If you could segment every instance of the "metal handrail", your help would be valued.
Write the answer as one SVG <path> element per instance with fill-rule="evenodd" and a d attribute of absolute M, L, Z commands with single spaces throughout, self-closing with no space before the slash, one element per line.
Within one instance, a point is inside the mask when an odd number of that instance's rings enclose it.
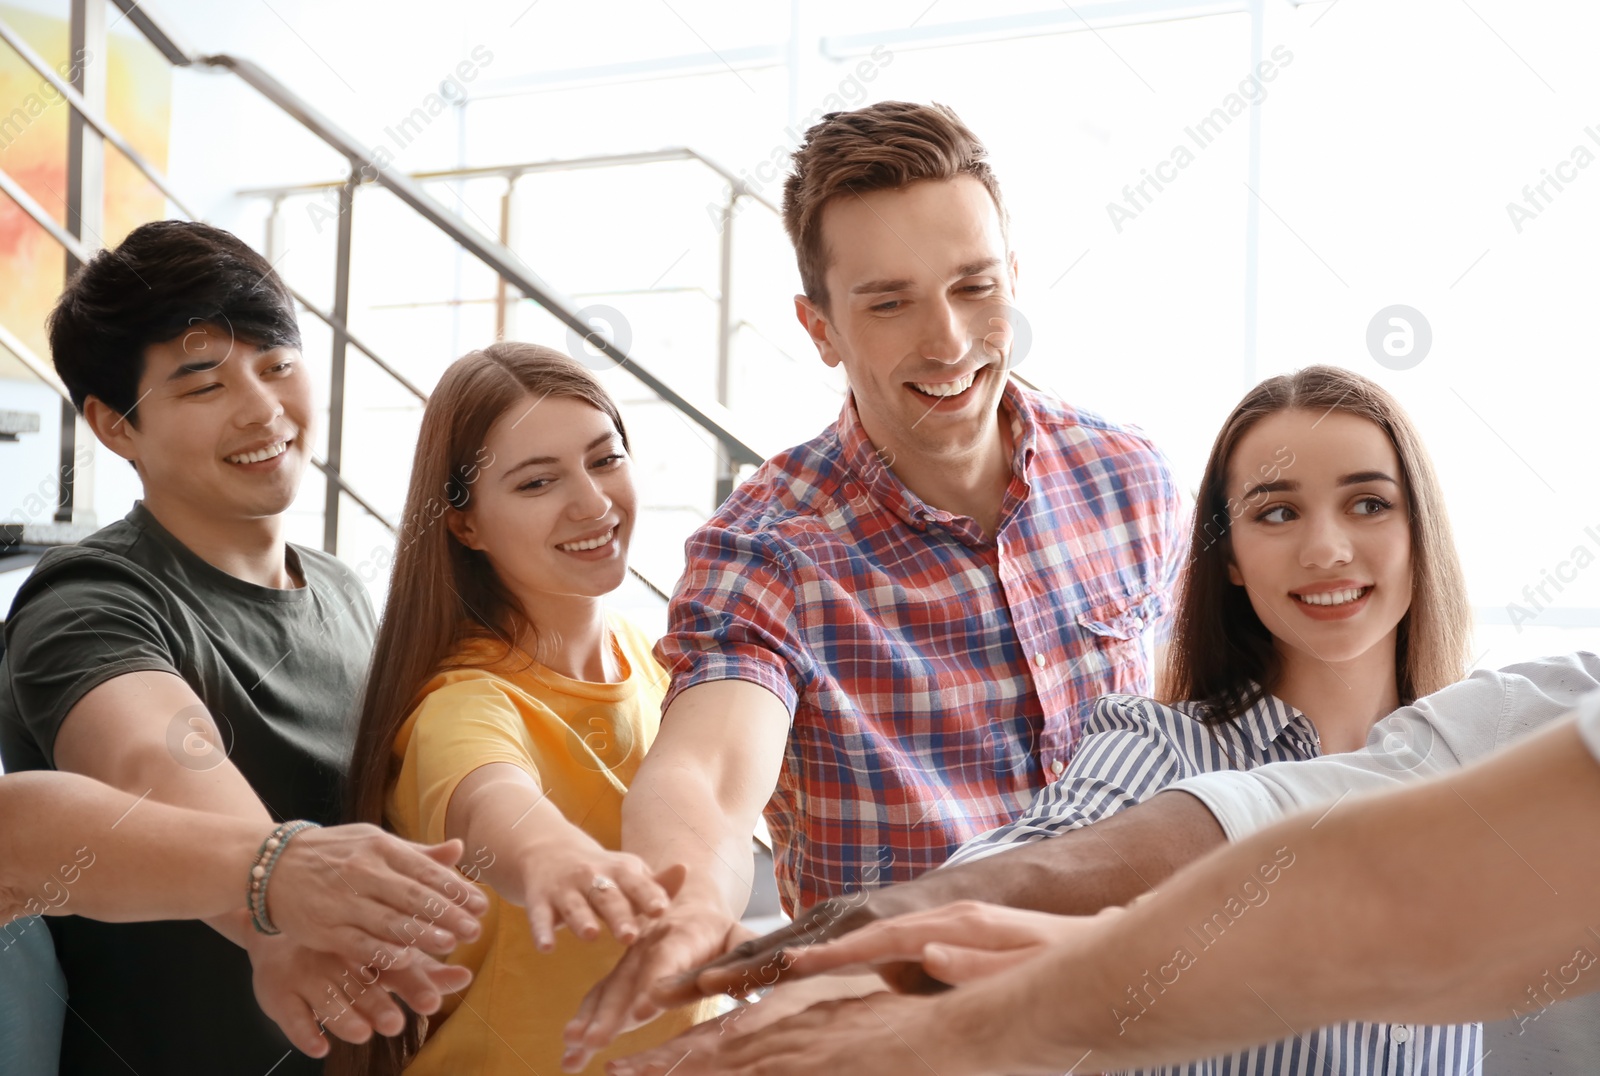
<path fill-rule="evenodd" d="M 371 153 L 356 140 L 250 60 L 226 55 L 199 57 L 199 62 L 231 71 L 345 157 L 354 172 L 382 186 L 548 312 L 689 417 L 724 445 L 736 463 L 759 465 L 765 458 L 734 430 L 734 417 L 721 404 L 691 399 L 642 366 L 580 318 L 574 304 L 525 264 L 509 249 L 460 222 L 458 218 L 404 173 L 380 167 Z M 113 0 L 122 8 L 132 7 L 136 0 Z"/>
<path fill-rule="evenodd" d="M 4 21 L 0 19 L 0 38 L 54 87 L 99 135 L 123 153 L 138 170 L 190 219 L 198 219 L 165 177 L 138 153 L 117 130 L 88 105 L 76 89 L 63 81 Z M 84 264 L 94 253 L 76 236 L 61 226 L 13 177 L 0 168 L 0 191 L 9 197 L 68 254 Z M 601 341 L 573 313 L 553 307 L 548 297 L 560 297 L 550 288 L 546 298 L 530 294 L 568 324 L 576 323 L 590 340 L 621 365 L 627 365 L 636 377 L 692 417 L 696 417 L 686 401 L 661 385 L 609 342 Z M 288 289 L 298 303 L 344 337 L 346 341 L 368 356 L 375 364 L 420 401 L 425 403 L 428 395 L 379 356 L 374 350 L 352 335 L 343 320 L 320 307 L 295 289 Z M 70 403 L 70 394 L 56 372 L 5 326 L 0 323 L 0 346 L 14 355 L 35 376 L 54 391 L 62 400 Z M 344 480 L 338 469 L 313 452 L 309 459 L 328 480 L 391 533 L 399 533 L 395 524 Z M 142 10 L 134 21 L 143 30 L 160 35 L 160 42 L 153 37 L 151 42 L 171 60 L 177 47 Z M 247 67 L 263 83 L 272 85 L 290 98 L 289 91 L 248 62 L 208 56 L 205 61 L 216 66 Z M 754 452 L 724 429 L 701 423 L 732 452 Z M 666 591 L 632 565 L 629 572 L 661 600 L 667 600 Z M 288 111 L 315 132 L 321 134 L 310 121 L 320 118 L 307 106 L 304 116 L 280 103 Z M 112 0 L 132 18 L 138 0 Z M 472 245 L 460 241 L 465 230 L 446 227 L 446 231 L 462 245 L 472 249 Z M 351 155 L 352 170 L 361 164 L 377 170 L 369 156 L 361 160 Z M 412 191 L 417 197 L 430 203 L 437 213 L 444 210 L 419 190 Z M 328 130 L 354 145 L 347 135 L 327 124 Z M 512 277 L 510 281 L 527 292 L 526 281 Z M 256 81 L 251 84 L 273 99 Z M 192 62 L 185 53 L 181 65 Z M 503 267 L 485 260 L 499 272 Z M 501 248 L 500 253 L 515 258 L 510 252 Z M 435 214 L 424 212 L 431 220 Z M 482 259 L 485 254 L 473 250 Z"/>
<path fill-rule="evenodd" d="M 289 292 L 296 302 L 335 331 L 342 334 L 347 342 L 365 354 L 376 365 L 421 402 L 426 403 L 427 394 L 377 354 L 374 350 L 352 334 L 345 322 L 330 312 L 324 310 L 291 286 Z"/>
<path fill-rule="evenodd" d="M 112 0 L 170 61 L 182 67 L 200 63 L 232 72 L 348 160 L 354 173 L 377 182 L 575 332 L 715 437 L 736 464 L 759 465 L 765 457 L 734 431 L 734 416 L 718 403 L 690 399 L 639 364 L 580 318 L 574 305 L 505 247 L 466 226 L 408 177 L 379 166 L 372 153 L 282 83 L 249 60 L 224 54 L 195 57 L 182 48 L 148 11 L 139 8 L 139 0 Z M 31 67 L 51 84 L 83 119 L 116 148 L 187 217 L 199 219 L 161 173 L 148 163 L 125 139 L 4 22 L 0 20 L 0 37 Z M 5 191 L 11 196 L 24 192 L 12 182 Z M 332 325 L 330 318 L 308 304 L 306 308 Z M 378 360 L 387 373 L 399 377 L 390 365 Z M 334 329 L 350 339 L 342 324 Z M 727 170 L 706 162 L 726 177 Z M 733 176 L 740 189 L 748 186 Z M 416 387 L 399 378 L 414 393 Z M 367 347 L 358 348 L 375 359 Z M 748 196 L 762 201 L 752 190 Z"/>
<path fill-rule="evenodd" d="M 412 179 L 424 182 L 480 178 L 502 178 L 513 180 L 525 175 L 553 172 L 627 166 L 687 160 L 698 162 L 724 179 L 729 185 L 735 197 L 748 198 L 760 204 L 775 215 L 782 216 L 780 207 L 762 195 L 745 180 L 714 159 L 690 147 L 677 146 L 655 150 L 486 166 L 463 167 L 410 173 Z M 346 181 L 341 179 L 239 190 L 241 196 L 276 197 L 337 189 Z"/>
<path fill-rule="evenodd" d="M 3 324 L 0 324 L 0 346 L 9 351 L 36 376 L 59 395 L 64 400 L 70 400 L 68 391 L 55 372 Z"/>

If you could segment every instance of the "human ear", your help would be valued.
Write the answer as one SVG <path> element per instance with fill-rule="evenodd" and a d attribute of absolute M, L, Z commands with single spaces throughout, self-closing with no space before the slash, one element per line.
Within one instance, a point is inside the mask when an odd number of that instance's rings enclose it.
<path fill-rule="evenodd" d="M 451 508 L 447 510 L 445 518 L 446 525 L 457 541 L 468 549 L 481 550 L 482 546 L 470 513 Z"/>
<path fill-rule="evenodd" d="M 804 295 L 794 296 L 796 315 L 802 326 L 811 338 L 825 364 L 830 367 L 837 367 L 841 359 L 831 339 L 831 327 L 826 314 L 817 304 Z"/>
<path fill-rule="evenodd" d="M 135 439 L 136 429 L 125 416 L 95 396 L 90 396 L 85 399 L 83 410 L 84 420 L 99 441 L 110 450 L 122 458 L 137 464 L 137 445 Z"/>
<path fill-rule="evenodd" d="M 1237 586 L 1244 586 L 1245 582 L 1230 552 L 1228 557 L 1227 566 L 1228 576 L 1231 583 Z"/>

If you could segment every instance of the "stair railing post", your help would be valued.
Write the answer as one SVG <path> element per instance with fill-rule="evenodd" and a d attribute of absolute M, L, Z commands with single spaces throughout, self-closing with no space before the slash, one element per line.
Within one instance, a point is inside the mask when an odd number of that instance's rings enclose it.
<path fill-rule="evenodd" d="M 69 232 L 91 250 L 103 247 L 105 149 L 103 136 L 73 108 L 68 108 L 66 225 Z M 55 521 L 94 526 L 93 436 L 70 401 L 61 402 L 59 452 L 59 496 Z M 69 55 L 73 58 L 70 81 L 89 107 L 103 115 L 106 101 L 106 0 L 72 0 L 69 18 Z M 69 281 L 82 265 L 69 250 L 66 254 L 66 277 Z M 82 459 L 77 446 L 83 445 Z"/>
<path fill-rule="evenodd" d="M 351 162 L 350 176 L 340 188 L 334 295 L 329 397 L 326 464 L 333 474 L 342 476 L 342 449 L 348 336 L 345 329 L 349 319 L 353 205 L 355 190 L 360 180 L 355 162 Z M 324 508 L 324 528 L 323 547 L 326 552 L 337 555 L 338 549 L 339 510 L 341 493 L 338 483 L 330 480 L 326 484 Z"/>

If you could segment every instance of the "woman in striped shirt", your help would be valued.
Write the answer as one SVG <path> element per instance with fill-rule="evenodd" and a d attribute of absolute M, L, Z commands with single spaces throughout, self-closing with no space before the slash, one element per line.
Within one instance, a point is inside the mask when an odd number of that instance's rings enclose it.
<path fill-rule="evenodd" d="M 1167 667 L 1166 692 L 1167 702 L 1127 695 L 1103 696 L 1085 719 L 1070 767 L 1017 821 L 969 841 L 949 862 L 969 861 L 1101 820 L 1195 774 L 1358 749 L 1380 717 L 1463 676 L 1470 624 L 1465 588 L 1437 481 L 1418 433 L 1396 401 L 1381 386 L 1348 371 L 1318 366 L 1262 382 L 1237 406 L 1215 441 L 1204 473 Z M 1253 1049 L 1154 1072 L 1186 1076 L 1297 1076 L 1301 1074 L 1474 1076 L 1481 1051 L 1481 1025 L 1421 1026 L 1352 1023 L 1324 1029 Z M 1196 956 L 1219 939 L 1227 923 L 1208 923 L 1192 948 Z M 1246 903 L 1269 900 L 1269 886 L 1251 881 Z M 1158 998 L 1129 999 L 1130 1016 Z"/>

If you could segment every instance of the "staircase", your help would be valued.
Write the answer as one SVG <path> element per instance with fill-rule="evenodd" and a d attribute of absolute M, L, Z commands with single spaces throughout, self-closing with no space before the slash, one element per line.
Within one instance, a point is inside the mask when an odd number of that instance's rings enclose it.
<path fill-rule="evenodd" d="M 749 201 L 772 215 L 777 208 L 727 170 L 687 147 L 583 160 L 527 162 L 412 176 L 384 166 L 384 160 L 255 63 L 232 55 L 193 55 L 153 15 L 133 0 L 115 0 L 115 8 L 174 67 L 203 69 L 245 84 L 346 160 L 349 171 L 339 179 L 299 187 L 241 191 L 272 206 L 263 253 L 276 263 L 287 213 L 302 201 L 319 200 L 334 268 L 332 303 L 318 304 L 283 273 L 304 315 L 309 351 L 319 322 L 329 339 L 323 441 L 313 461 L 324 482 L 310 481 L 292 513 L 291 538 L 314 542 L 358 566 L 390 544 L 402 506 L 407 467 L 395 467 L 393 446 L 412 444 L 427 388 L 455 355 L 382 353 L 371 337 L 395 337 L 391 323 L 418 303 L 374 304 L 358 311 L 361 329 L 352 327 L 353 244 L 361 216 L 380 199 L 398 207 L 417 243 L 445 243 L 486 270 L 495 287 L 482 301 L 494 307 L 496 333 L 561 345 L 599 372 L 623 408 L 640 464 L 644 501 L 635 535 L 632 579 L 616 602 L 660 630 L 665 599 L 681 567 L 682 540 L 731 491 L 740 473 L 777 448 L 746 432 L 728 407 L 731 343 L 744 327 L 732 320 L 729 300 L 734 219 Z M 629 320 L 604 302 L 583 304 L 538 275 L 512 248 L 512 222 L 519 220 L 518 185 L 573 171 L 682 167 L 687 164 L 725 186 L 720 294 L 657 285 L 585 295 L 617 303 L 683 295 L 711 309 L 717 360 L 702 352 L 665 373 L 660 362 L 631 347 Z M 99 233 L 107 143 L 157 189 L 178 214 L 199 219 L 175 183 L 151 164 L 106 119 L 93 64 L 74 71 L 74 83 L 63 78 L 2 20 L 0 38 L 71 107 L 66 227 L 56 221 L 13 177 L 0 170 L 0 189 L 68 255 L 70 271 L 92 254 Z M 79 475 L 71 466 L 77 445 L 89 436 L 79 423 L 65 421 L 71 405 L 49 365 L 0 325 L 0 345 L 62 397 L 65 433 L 60 447 L 64 474 Z M 499 182 L 506 187 L 496 230 L 464 203 L 452 209 L 433 192 L 472 181 Z M 105 55 L 106 0 L 72 0 L 72 46 Z M 56 519 L 93 525 L 82 483 L 66 483 Z M 381 588 L 386 572 L 363 573 Z"/>

